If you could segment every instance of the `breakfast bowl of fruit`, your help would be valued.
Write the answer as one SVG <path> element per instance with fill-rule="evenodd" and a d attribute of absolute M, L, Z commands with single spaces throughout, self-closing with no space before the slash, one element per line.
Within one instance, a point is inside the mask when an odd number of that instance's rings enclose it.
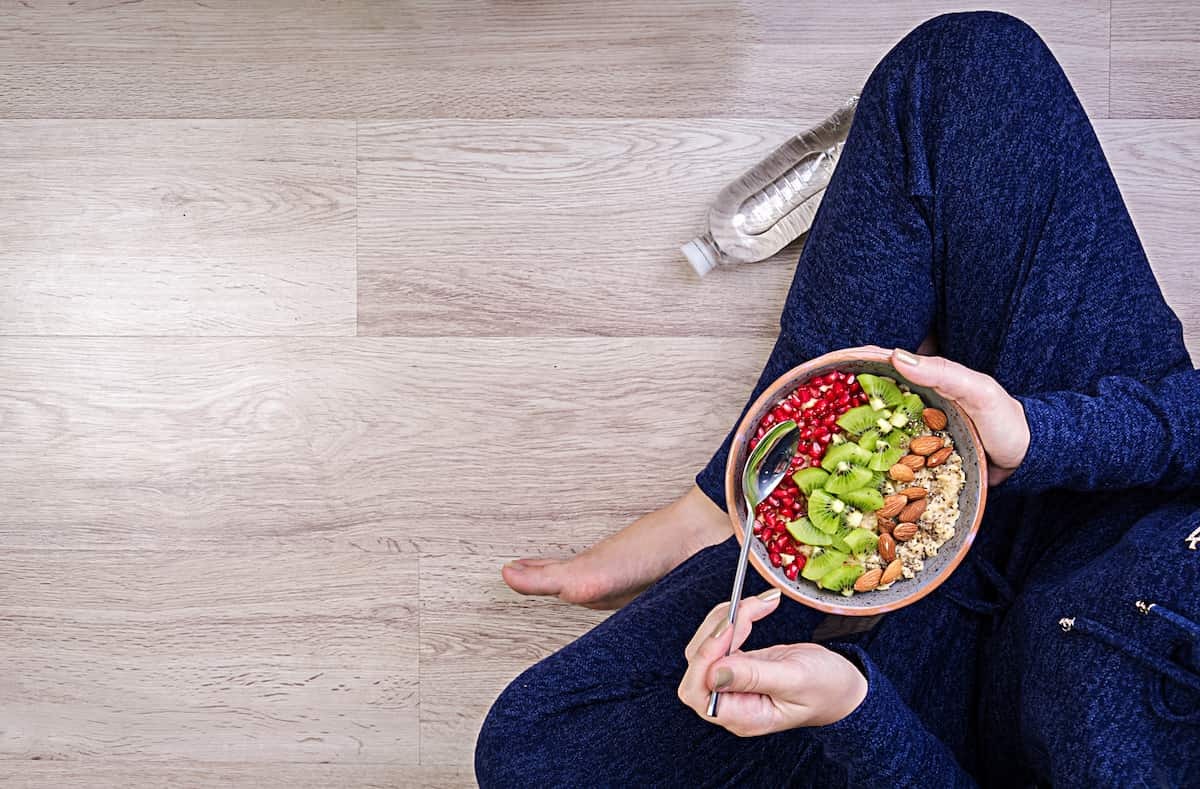
<path fill-rule="evenodd" d="M 748 514 L 741 486 L 742 472 L 755 445 L 774 425 L 788 421 L 797 423 L 800 446 L 778 488 L 755 508 L 749 560 L 755 570 L 787 596 L 813 608 L 832 614 L 865 616 L 885 613 L 916 602 L 937 588 L 958 566 L 974 541 L 986 503 L 987 469 L 982 443 L 972 421 L 955 402 L 906 380 L 891 364 L 890 354 L 882 349 L 862 348 L 832 352 L 793 369 L 770 385 L 750 407 L 734 435 L 726 470 L 726 493 L 735 533 L 740 541 Z"/>

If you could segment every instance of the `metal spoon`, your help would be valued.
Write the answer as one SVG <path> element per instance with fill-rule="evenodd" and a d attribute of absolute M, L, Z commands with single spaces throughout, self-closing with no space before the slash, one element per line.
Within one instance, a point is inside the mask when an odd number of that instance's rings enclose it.
<path fill-rule="evenodd" d="M 742 544 L 735 575 L 729 609 L 729 629 L 735 628 L 738 607 L 742 595 L 757 506 L 770 495 L 782 480 L 798 448 L 799 432 L 796 422 L 789 420 L 777 424 L 767 431 L 749 456 L 742 477 L 742 488 L 747 507 L 747 516 L 744 526 Z M 719 692 L 713 691 L 710 696 L 707 712 L 709 717 L 716 717 Z"/>

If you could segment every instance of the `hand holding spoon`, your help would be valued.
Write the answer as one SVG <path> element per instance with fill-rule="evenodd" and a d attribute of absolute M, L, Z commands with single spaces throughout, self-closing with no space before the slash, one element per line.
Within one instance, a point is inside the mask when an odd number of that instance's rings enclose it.
<path fill-rule="evenodd" d="M 747 506 L 747 514 L 729 608 L 729 621 L 731 630 L 736 623 L 736 616 L 744 583 L 757 506 L 771 494 L 783 479 L 798 448 L 799 430 L 795 422 L 789 420 L 775 425 L 765 433 L 748 458 L 742 478 L 742 488 Z M 719 692 L 713 691 L 710 696 L 707 714 L 711 717 L 716 717 Z"/>

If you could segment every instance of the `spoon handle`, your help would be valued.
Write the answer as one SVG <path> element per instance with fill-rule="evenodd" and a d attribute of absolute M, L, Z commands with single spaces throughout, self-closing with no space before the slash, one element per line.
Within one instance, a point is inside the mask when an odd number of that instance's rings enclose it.
<path fill-rule="evenodd" d="M 731 630 L 735 628 L 737 612 L 741 597 L 748 563 L 748 554 L 753 537 L 754 509 L 748 502 L 748 514 L 744 527 L 742 543 L 736 570 L 730 602 L 728 620 Z M 716 717 L 719 694 L 715 689 L 710 695 L 707 711 L 708 717 Z M 730 654 L 728 649 L 725 654 Z"/>

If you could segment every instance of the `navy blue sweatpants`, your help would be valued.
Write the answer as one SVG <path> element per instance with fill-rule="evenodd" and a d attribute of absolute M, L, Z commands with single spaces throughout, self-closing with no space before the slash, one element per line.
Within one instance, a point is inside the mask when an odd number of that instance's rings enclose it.
<path fill-rule="evenodd" d="M 1200 625 L 1200 515 L 1200 379 L 1183 345 L 1179 321 L 1165 304 L 1092 127 L 1057 62 L 1031 28 L 1008 16 L 982 12 L 937 17 L 908 35 L 880 63 L 867 82 L 845 150 L 799 261 L 775 348 L 749 401 L 785 370 L 832 349 L 868 344 L 913 349 L 932 333 L 940 354 L 992 375 L 1024 404 L 1033 439 L 1026 460 L 1011 478 L 993 490 L 979 537 L 968 560 L 937 592 L 836 648 L 855 657 L 870 681 L 867 699 L 849 718 L 829 726 L 742 740 L 701 719 L 676 699 L 684 646 L 708 611 L 727 596 L 737 549 L 733 539 L 697 554 L 591 632 L 523 673 L 503 692 L 485 721 L 475 754 L 481 786 L 861 786 L 1200 785 Z M 776 613 L 756 625 L 746 649 L 807 640 L 820 615 L 786 599 Z M 721 507 L 728 438 L 696 481 Z M 747 594 L 766 588 L 752 576 Z"/>

